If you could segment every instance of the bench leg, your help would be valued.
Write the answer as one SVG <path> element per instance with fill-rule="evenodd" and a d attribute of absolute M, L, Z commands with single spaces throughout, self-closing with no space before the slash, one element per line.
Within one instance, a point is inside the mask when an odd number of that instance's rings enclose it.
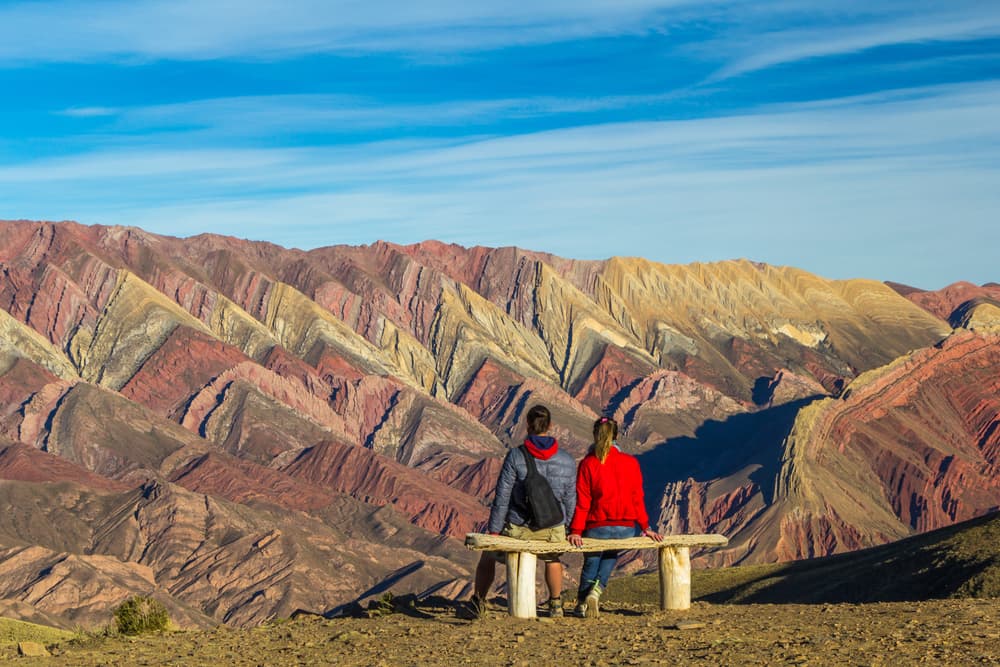
<path fill-rule="evenodd" d="M 660 610 L 686 610 L 690 608 L 691 598 L 691 576 L 689 547 L 681 546 L 677 547 L 661 547 L 658 552 L 658 561 L 660 592 Z"/>
<path fill-rule="evenodd" d="M 508 610 L 510 615 L 517 618 L 533 618 L 537 617 L 536 608 L 536 595 L 535 586 L 537 559 L 535 554 L 523 552 L 508 552 L 506 555 L 508 591 Z"/>

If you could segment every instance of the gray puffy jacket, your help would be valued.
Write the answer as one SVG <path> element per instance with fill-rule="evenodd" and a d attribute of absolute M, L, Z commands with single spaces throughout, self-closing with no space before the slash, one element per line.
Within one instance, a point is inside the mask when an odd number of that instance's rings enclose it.
<path fill-rule="evenodd" d="M 506 522 L 516 525 L 526 525 L 530 514 L 527 505 L 524 481 L 527 475 L 527 465 L 519 447 L 508 451 L 500 472 L 487 528 L 488 532 L 500 533 Z M 546 478 L 563 509 L 564 523 L 568 526 L 571 521 L 576 504 L 576 462 L 569 454 L 560 449 L 548 460 L 534 459 L 539 473 Z"/>

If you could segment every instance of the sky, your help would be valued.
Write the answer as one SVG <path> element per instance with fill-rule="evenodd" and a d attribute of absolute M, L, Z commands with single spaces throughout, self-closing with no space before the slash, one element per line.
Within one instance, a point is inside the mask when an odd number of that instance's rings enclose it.
<path fill-rule="evenodd" d="M 89 224 L 130 225 L 174 237 L 213 232 L 307 249 L 334 244 L 409 243 L 433 239 L 465 245 L 518 246 L 582 260 L 636 255 L 664 263 L 710 262 L 737 258 L 798 267 L 829 278 L 872 278 L 936 289 L 956 281 L 1000 281 L 1000 2 L 890 1 L 537 0 L 526 2 L 334 0 L 0 0 L 0 219 L 75 220 Z"/>

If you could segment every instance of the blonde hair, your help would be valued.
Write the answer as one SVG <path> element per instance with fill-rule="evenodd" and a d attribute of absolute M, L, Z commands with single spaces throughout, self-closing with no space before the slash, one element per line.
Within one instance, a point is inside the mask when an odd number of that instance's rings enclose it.
<path fill-rule="evenodd" d="M 594 445 L 594 454 L 602 464 L 606 459 L 612 446 L 617 438 L 618 432 L 618 425 L 614 420 L 606 417 L 602 417 L 595 422 L 593 427 Z"/>

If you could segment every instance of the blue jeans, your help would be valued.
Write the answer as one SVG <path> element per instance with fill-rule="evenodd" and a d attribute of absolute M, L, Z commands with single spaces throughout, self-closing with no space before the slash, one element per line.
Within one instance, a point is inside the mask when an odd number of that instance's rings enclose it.
<path fill-rule="evenodd" d="M 595 583 L 599 583 L 602 590 L 606 589 L 611 573 L 615 566 L 619 555 L 619 550 L 610 550 L 585 555 L 578 594 L 578 599 L 582 600 L 591 589 Z M 638 535 L 636 526 L 602 526 L 585 530 L 582 535 L 589 538 L 604 539 L 631 538 Z"/>

